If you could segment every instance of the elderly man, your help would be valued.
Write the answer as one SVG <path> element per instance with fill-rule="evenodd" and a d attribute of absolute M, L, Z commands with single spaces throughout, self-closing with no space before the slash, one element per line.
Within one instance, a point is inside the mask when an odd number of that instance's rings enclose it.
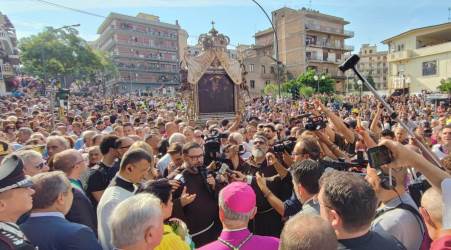
<path fill-rule="evenodd" d="M 57 153 L 62 152 L 62 151 L 70 148 L 69 142 L 63 137 L 61 136 L 49 136 L 47 139 L 47 144 L 46 146 L 49 158 L 51 158 Z"/>
<path fill-rule="evenodd" d="M 160 204 L 160 200 L 151 194 L 141 193 L 127 199 L 120 203 L 113 211 L 111 218 L 111 227 L 112 243 L 115 248 L 125 250 L 151 250 L 158 246 L 163 236 L 163 216 Z"/>
<path fill-rule="evenodd" d="M 111 240 L 111 235 L 109 223 L 113 209 L 122 201 L 133 195 L 136 189 L 136 185 L 143 181 L 148 172 L 149 169 L 153 162 L 152 156 L 142 149 L 132 149 L 126 153 L 122 159 L 119 172 L 105 191 L 100 200 L 97 207 L 98 229 L 99 239 L 104 249 L 112 249 Z"/>
<path fill-rule="evenodd" d="M 245 183 L 239 182 L 233 182 L 221 190 L 219 194 L 219 217 L 222 223 L 223 230 L 217 241 L 211 243 L 200 248 L 200 250 L 226 250 L 233 249 L 250 250 L 254 249 L 265 250 L 274 250 L 278 249 L 279 241 L 277 238 L 273 237 L 253 235 L 247 228 L 249 222 L 255 215 L 257 211 L 256 204 L 256 196 L 251 186 Z"/>
<path fill-rule="evenodd" d="M 16 224 L 16 221 L 24 214 L 32 208 L 32 195 L 34 194 L 34 190 L 30 188 L 32 184 L 31 180 L 25 178 L 23 171 L 23 164 L 21 159 L 15 155 L 9 155 L 1 162 L 0 169 L 0 249 L 21 249 L 30 250 L 35 248 L 26 238 L 22 232 Z"/>
<path fill-rule="evenodd" d="M 81 154 L 77 150 L 69 149 L 56 154 L 53 159 L 53 165 L 54 169 L 63 171 L 69 179 L 73 188 L 74 197 L 72 206 L 66 217 L 69 221 L 85 225 L 91 228 L 96 233 L 97 227 L 96 215 L 94 209 L 94 208 L 84 191 L 80 180 L 81 176 L 87 171 L 86 163 Z"/>
<path fill-rule="evenodd" d="M 42 173 L 32 177 L 33 187 L 36 191 L 33 197 L 33 208 L 30 216 L 25 223 L 20 226 L 27 238 L 41 250 L 62 249 L 89 249 L 96 250 L 101 248 L 96 239 L 94 232 L 88 227 L 75 223 L 70 222 L 63 217 L 68 213 L 73 201 L 73 196 L 71 184 L 63 172 L 58 171 L 47 173 Z"/>
<path fill-rule="evenodd" d="M 329 223 L 318 215 L 310 214 L 298 214 L 291 218 L 285 225 L 280 238 L 281 243 L 280 244 L 279 250 L 319 250 L 317 249 L 326 250 L 336 250 L 338 245 L 337 238 L 333 229 Z"/>
<path fill-rule="evenodd" d="M 32 176 L 44 172 L 48 172 L 49 168 L 43 158 L 41 154 L 33 150 L 22 150 L 24 151 L 20 151 L 16 154 L 19 156 L 23 162 L 24 167 L 23 172 L 24 170 L 25 175 Z"/>
<path fill-rule="evenodd" d="M 451 229 L 445 227 L 444 223 L 450 222 L 446 220 L 443 213 L 450 209 L 446 207 L 442 195 L 436 189 L 430 188 L 424 193 L 422 197 L 421 202 L 420 212 L 423 218 L 427 228 L 429 236 L 433 240 L 430 250 L 448 249 L 451 245 Z M 450 192 L 447 190 L 443 190 L 443 195 L 447 194 L 444 192 Z"/>
<path fill-rule="evenodd" d="M 169 153 L 166 153 L 157 163 L 157 168 L 161 176 L 163 174 L 170 163 L 171 162 L 171 158 Z M 173 133 L 169 139 L 169 146 L 170 146 L 175 143 L 184 144 L 186 143 L 186 138 L 183 134 L 179 133 Z"/>

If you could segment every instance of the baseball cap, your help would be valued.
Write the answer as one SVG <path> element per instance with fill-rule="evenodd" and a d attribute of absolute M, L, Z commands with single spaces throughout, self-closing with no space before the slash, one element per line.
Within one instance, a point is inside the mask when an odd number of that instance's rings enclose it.
<path fill-rule="evenodd" d="M 31 179 L 27 178 L 24 174 L 23 169 L 23 162 L 17 155 L 13 154 L 4 158 L 0 165 L 0 193 L 13 189 L 18 188 L 24 188 L 31 187 L 33 183 L 32 183 Z"/>
<path fill-rule="evenodd" d="M 256 195 L 251 186 L 246 183 L 242 182 L 233 182 L 222 189 L 221 193 L 222 199 L 227 207 L 232 211 L 236 213 L 248 213 L 252 211 L 256 206 Z"/>

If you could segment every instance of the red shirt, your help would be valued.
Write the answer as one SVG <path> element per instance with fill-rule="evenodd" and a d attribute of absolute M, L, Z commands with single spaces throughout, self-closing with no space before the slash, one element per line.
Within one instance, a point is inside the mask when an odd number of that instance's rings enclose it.
<path fill-rule="evenodd" d="M 432 242 L 430 250 L 451 250 L 451 235 L 445 235 Z"/>

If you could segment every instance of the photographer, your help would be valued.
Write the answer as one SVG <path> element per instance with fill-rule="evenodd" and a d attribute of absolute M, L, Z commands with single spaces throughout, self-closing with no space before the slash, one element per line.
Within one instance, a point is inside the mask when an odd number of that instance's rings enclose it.
<path fill-rule="evenodd" d="M 221 230 L 221 226 L 218 217 L 218 212 L 217 195 L 221 186 L 219 183 L 217 183 L 212 175 L 208 173 L 204 163 L 204 152 L 199 144 L 191 142 L 184 145 L 182 150 L 184 171 L 174 178 L 179 181 L 181 185 L 173 194 L 175 200 L 182 196 L 184 190 L 191 194 L 196 195 L 194 200 L 188 204 L 174 203 L 173 217 L 179 218 L 186 223 L 196 246 L 199 247 L 217 239 Z"/>
<path fill-rule="evenodd" d="M 296 144 L 293 150 L 292 154 L 294 162 L 291 168 L 291 175 L 288 176 L 294 192 L 290 199 L 283 201 L 273 194 L 266 184 L 267 179 L 257 173 L 256 178 L 258 186 L 265 195 L 265 197 L 272 207 L 283 217 L 289 217 L 294 215 L 302 210 L 302 202 L 311 201 L 313 197 L 319 192 L 314 186 L 316 181 L 316 187 L 321 174 L 317 177 L 315 174 L 320 168 L 318 164 L 308 164 L 311 162 L 318 162 L 320 154 L 320 149 L 316 141 L 311 138 L 301 138 Z M 309 160 L 309 162 L 305 162 L 303 161 Z"/>
<path fill-rule="evenodd" d="M 387 173 L 383 170 L 378 174 L 376 169 L 368 167 L 366 179 L 373 188 L 378 199 L 381 203 L 376 212 L 376 217 L 372 223 L 372 230 L 379 232 L 384 231 L 389 233 L 400 241 L 408 249 L 420 249 L 425 235 L 425 228 L 417 206 L 411 196 L 405 190 L 405 185 L 407 178 L 407 169 L 399 168 L 392 170 L 392 179 L 393 183 L 391 184 Z"/>

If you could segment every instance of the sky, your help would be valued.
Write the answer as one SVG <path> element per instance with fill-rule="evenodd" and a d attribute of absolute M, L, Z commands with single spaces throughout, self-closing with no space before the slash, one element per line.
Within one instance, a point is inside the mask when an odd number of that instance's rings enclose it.
<path fill-rule="evenodd" d="M 241 44 L 253 44 L 255 32 L 269 28 L 270 24 L 261 10 L 250 0 L 45 0 L 50 2 L 102 16 L 107 16 L 111 11 L 134 16 L 140 12 L 148 13 L 159 16 L 161 21 L 175 24 L 176 19 L 189 35 L 188 44 L 193 45 L 197 43 L 198 36 L 210 30 L 212 21 L 216 22 L 215 27 L 219 32 L 230 37 L 231 47 Z M 346 44 L 355 46 L 357 51 L 363 43 L 376 44 L 382 50 L 386 49 L 381 41 L 410 29 L 443 23 L 448 21 L 449 11 L 451 0 L 283 0 L 256 0 L 264 7 L 268 13 L 282 7 L 297 9 L 304 7 L 311 8 L 327 14 L 344 18 L 351 23 L 345 26 L 346 30 L 355 31 L 355 38 L 345 40 Z M 80 24 L 79 30 L 81 37 L 89 41 L 97 39 L 97 29 L 105 18 L 85 14 L 53 6 L 41 0 L 0 0 L 0 12 L 7 15 L 15 27 L 18 39 L 40 32 L 46 26 L 60 27 L 65 25 Z"/>

